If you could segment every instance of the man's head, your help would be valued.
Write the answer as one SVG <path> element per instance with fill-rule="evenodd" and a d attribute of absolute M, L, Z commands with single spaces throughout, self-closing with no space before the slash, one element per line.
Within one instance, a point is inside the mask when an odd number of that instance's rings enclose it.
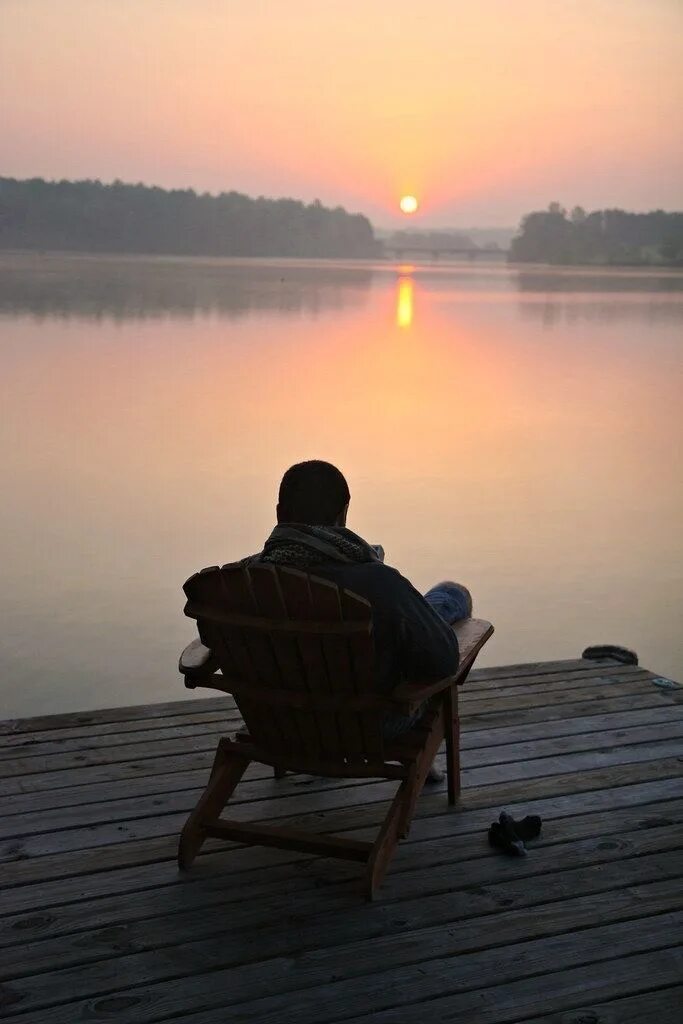
<path fill-rule="evenodd" d="M 312 460 L 294 465 L 285 473 L 280 485 L 277 512 L 278 524 L 293 522 L 311 525 L 344 526 L 350 497 L 348 485 L 342 473 L 330 463 L 318 460 Z"/>

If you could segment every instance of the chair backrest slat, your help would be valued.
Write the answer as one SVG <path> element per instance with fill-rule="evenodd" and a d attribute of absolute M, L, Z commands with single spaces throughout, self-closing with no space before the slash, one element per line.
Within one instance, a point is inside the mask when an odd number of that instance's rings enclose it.
<path fill-rule="evenodd" d="M 242 678 L 250 682 L 266 684 L 271 681 L 276 663 L 262 637 L 251 630 L 244 630 L 226 623 L 215 623 L 230 651 Z M 286 750 L 289 732 L 280 716 L 276 716 L 259 700 L 251 700 L 245 697 L 241 700 L 244 706 L 241 710 L 245 720 L 250 719 L 259 733 L 273 750 Z M 224 606 L 229 611 L 256 615 L 258 611 L 247 574 L 241 566 L 227 567 L 220 571 Z"/>
<path fill-rule="evenodd" d="M 298 633 L 296 642 L 304 671 L 307 691 L 313 700 L 324 696 L 328 697 L 334 693 L 323 648 L 321 635 L 307 629 Z M 313 624 L 317 615 L 311 590 L 311 581 L 308 575 L 295 569 L 278 575 L 288 614 L 294 619 Z M 342 744 L 335 714 L 318 707 L 313 717 L 320 744 L 321 754 L 326 759 L 339 760 L 344 758 L 344 748 Z"/>
<path fill-rule="evenodd" d="M 305 671 L 298 649 L 296 635 L 272 630 L 266 627 L 260 634 L 258 638 L 263 645 L 270 648 L 276 662 L 276 666 L 271 678 L 279 681 L 283 689 L 291 691 L 306 691 Z M 250 580 L 256 598 L 258 611 L 267 619 L 278 620 L 287 619 L 287 610 L 278 574 L 274 567 L 265 565 L 243 570 Z M 291 708 L 284 715 L 284 709 L 269 708 L 269 713 L 282 718 L 281 724 L 288 737 L 288 748 L 297 747 L 305 752 L 308 757 L 317 758 L 321 756 L 321 747 L 313 716 L 305 711 Z"/>
<path fill-rule="evenodd" d="M 352 676 L 355 692 L 359 695 L 373 688 L 375 677 L 375 653 L 373 637 L 368 633 L 351 634 L 347 641 L 350 656 Z M 370 759 L 383 757 L 383 745 L 381 733 L 381 724 L 376 713 L 362 712 L 358 715 L 363 739 L 363 746 Z M 339 594 L 342 614 L 346 621 L 367 621 L 367 603 L 356 595 L 342 589 Z"/>
<path fill-rule="evenodd" d="M 375 660 L 371 607 L 367 601 L 323 579 L 289 568 L 257 563 L 250 565 L 237 564 L 201 571 L 184 585 L 188 600 L 186 612 L 197 619 L 201 640 L 214 651 L 224 674 L 241 683 L 235 699 L 254 742 L 274 754 L 283 753 L 306 764 L 343 762 L 347 766 L 384 760 L 381 727 L 382 711 L 330 706 L 330 697 L 354 697 L 375 693 Z M 263 694 L 297 693 L 296 702 L 288 706 Z M 249 698 L 249 683 L 262 688 L 258 699 Z M 294 628 L 282 628 L 284 622 Z"/>
<path fill-rule="evenodd" d="M 353 695 L 355 691 L 352 666 L 346 638 L 335 635 L 327 635 L 322 638 L 322 647 L 329 674 L 330 684 L 332 692 Z M 313 604 L 319 611 L 319 615 L 327 621 L 335 622 L 342 621 L 342 616 L 339 589 L 335 584 L 324 580 L 311 578 L 311 595 Z M 346 759 L 350 761 L 362 760 L 365 755 L 362 732 L 358 714 L 349 714 L 339 713 L 337 717 L 337 727 Z"/>

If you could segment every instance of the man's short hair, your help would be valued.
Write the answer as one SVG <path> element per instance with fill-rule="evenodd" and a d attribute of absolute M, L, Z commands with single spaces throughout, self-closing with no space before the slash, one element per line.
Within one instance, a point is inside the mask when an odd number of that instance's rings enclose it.
<path fill-rule="evenodd" d="M 319 460 L 311 460 L 291 466 L 285 473 L 280 484 L 278 504 L 278 518 L 280 522 L 297 522 L 309 525 L 333 525 L 344 508 L 350 502 L 350 494 L 347 482 L 342 473 L 330 463 Z"/>

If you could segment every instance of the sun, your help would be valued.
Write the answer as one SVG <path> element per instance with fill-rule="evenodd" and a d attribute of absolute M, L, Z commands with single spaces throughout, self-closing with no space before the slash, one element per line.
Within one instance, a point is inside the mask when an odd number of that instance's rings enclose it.
<path fill-rule="evenodd" d="M 413 195 L 405 195 L 400 200 L 399 206 L 403 213 L 409 215 L 415 213 L 418 208 L 418 201 Z"/>

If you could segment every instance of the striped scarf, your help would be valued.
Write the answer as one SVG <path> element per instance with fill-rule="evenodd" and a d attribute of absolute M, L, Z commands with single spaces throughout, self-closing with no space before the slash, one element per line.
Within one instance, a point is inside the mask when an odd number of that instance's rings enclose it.
<path fill-rule="evenodd" d="M 328 562 L 346 563 L 351 564 L 378 561 L 378 556 L 374 549 L 356 534 L 344 527 L 320 526 L 312 526 L 304 524 L 277 525 L 265 544 L 263 552 L 259 557 L 259 561 L 275 564 L 292 566 L 303 570 Z"/>

